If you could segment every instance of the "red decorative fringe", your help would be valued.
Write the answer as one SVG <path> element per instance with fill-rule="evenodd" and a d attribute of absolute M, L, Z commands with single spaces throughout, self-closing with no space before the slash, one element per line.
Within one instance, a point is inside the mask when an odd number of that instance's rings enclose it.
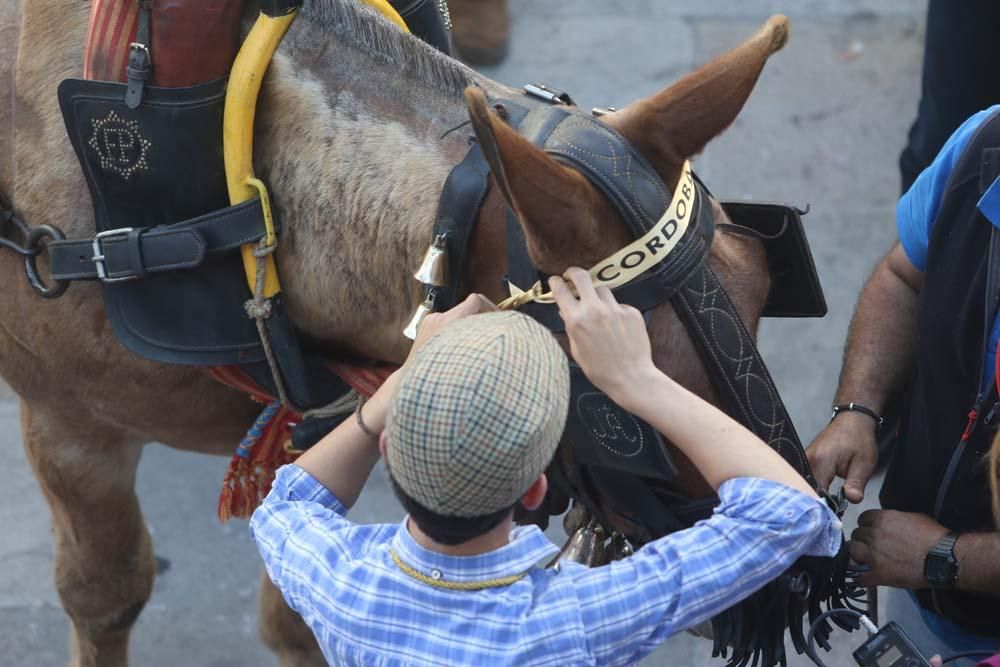
<path fill-rule="evenodd" d="M 264 426 L 262 433 L 250 446 L 249 455 L 244 456 L 239 447 L 231 461 L 224 478 L 217 510 L 220 521 L 225 521 L 231 518 L 248 518 L 269 492 L 278 468 L 295 460 L 298 454 L 288 451 L 287 447 L 290 443 L 292 429 L 301 416 L 282 405 Z"/>
<path fill-rule="evenodd" d="M 223 481 L 217 511 L 220 522 L 232 518 L 249 518 L 270 491 L 277 469 L 295 460 L 300 453 L 290 451 L 292 429 L 301 421 L 303 415 L 281 405 L 265 424 L 255 424 L 249 435 L 248 455 L 242 456 L 239 448 L 232 459 Z M 328 367 L 339 375 L 346 383 L 363 396 L 370 397 L 397 367 L 388 365 L 361 365 L 339 362 L 329 362 Z M 248 394 L 251 399 L 265 406 L 273 402 L 274 398 L 265 392 L 237 366 L 216 366 L 205 370 L 215 380 Z M 259 435 L 253 432 L 260 427 Z"/>

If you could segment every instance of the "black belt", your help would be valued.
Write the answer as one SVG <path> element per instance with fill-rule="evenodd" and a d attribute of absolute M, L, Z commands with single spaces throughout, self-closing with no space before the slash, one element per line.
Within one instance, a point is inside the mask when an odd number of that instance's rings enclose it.
<path fill-rule="evenodd" d="M 265 237 L 266 230 L 260 202 L 256 199 L 174 224 L 145 228 L 119 228 L 100 232 L 93 239 L 54 241 L 48 244 L 51 277 L 55 280 L 100 280 L 105 283 L 114 283 L 140 278 L 150 273 L 193 268 L 202 264 L 207 254 L 232 250 Z"/>

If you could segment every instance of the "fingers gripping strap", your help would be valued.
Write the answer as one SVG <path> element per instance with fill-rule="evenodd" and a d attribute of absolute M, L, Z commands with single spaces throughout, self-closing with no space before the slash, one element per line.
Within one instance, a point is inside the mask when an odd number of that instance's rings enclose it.
<path fill-rule="evenodd" d="M 690 226 L 697 204 L 698 190 L 695 184 L 689 162 L 685 161 L 681 176 L 667 210 L 646 234 L 597 264 L 589 270 L 595 286 L 602 286 L 615 289 L 632 281 L 667 259 L 676 248 Z M 515 309 L 529 302 L 554 303 L 552 292 L 545 292 L 540 280 L 527 290 L 523 290 L 515 285 L 510 285 L 511 296 L 498 304 L 499 309 Z"/>

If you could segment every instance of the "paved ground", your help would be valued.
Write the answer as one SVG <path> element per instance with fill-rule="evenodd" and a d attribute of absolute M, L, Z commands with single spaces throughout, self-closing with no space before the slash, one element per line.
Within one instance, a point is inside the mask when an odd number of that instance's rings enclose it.
<path fill-rule="evenodd" d="M 806 443 L 827 419 L 846 327 L 858 290 L 874 262 L 894 238 L 893 207 L 899 185 L 895 162 L 918 97 L 923 0 L 544 0 L 511 0 L 515 10 L 514 40 L 510 61 L 488 73 L 511 84 L 540 79 L 572 92 L 583 106 L 620 105 L 656 90 L 750 34 L 772 11 L 786 11 L 792 20 L 790 45 L 769 64 L 743 115 L 729 132 L 711 145 L 695 166 L 719 196 L 785 200 L 813 207 L 805 220 L 831 311 L 824 321 L 768 321 L 761 331 L 761 348 Z M 214 518 L 216 494 L 227 461 L 171 451 L 155 444 L 147 449 L 140 469 L 139 493 L 159 554 L 170 562 L 133 634 L 134 664 L 204 667 L 276 664 L 255 639 L 258 560 L 241 521 L 220 526 Z M 0 448 L 4 461 L 4 500 L 0 507 L 0 666 L 49 667 L 65 664 L 67 623 L 51 584 L 52 549 L 47 510 L 28 469 L 21 449 L 15 398 L 0 385 Z M 668 642 L 647 664 L 683 666 L 712 664 L 705 643 L 681 636 Z M 400 515 L 381 471 L 372 480 L 355 515 L 359 520 L 396 520 Z M 827 660 L 830 665 L 852 665 L 846 650 Z"/>

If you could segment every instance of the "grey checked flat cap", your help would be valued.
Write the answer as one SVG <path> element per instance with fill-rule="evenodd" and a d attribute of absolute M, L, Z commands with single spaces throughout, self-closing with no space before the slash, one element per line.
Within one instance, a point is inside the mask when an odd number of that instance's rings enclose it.
<path fill-rule="evenodd" d="M 391 404 L 387 430 L 387 466 L 401 489 L 424 507 L 444 516 L 469 517 L 483 516 L 514 505 L 550 463 L 565 425 L 569 398 L 569 374 L 567 357 L 549 331 L 528 316 L 514 312 L 498 312 L 471 316 L 454 323 L 431 338 L 407 364 Z"/>

